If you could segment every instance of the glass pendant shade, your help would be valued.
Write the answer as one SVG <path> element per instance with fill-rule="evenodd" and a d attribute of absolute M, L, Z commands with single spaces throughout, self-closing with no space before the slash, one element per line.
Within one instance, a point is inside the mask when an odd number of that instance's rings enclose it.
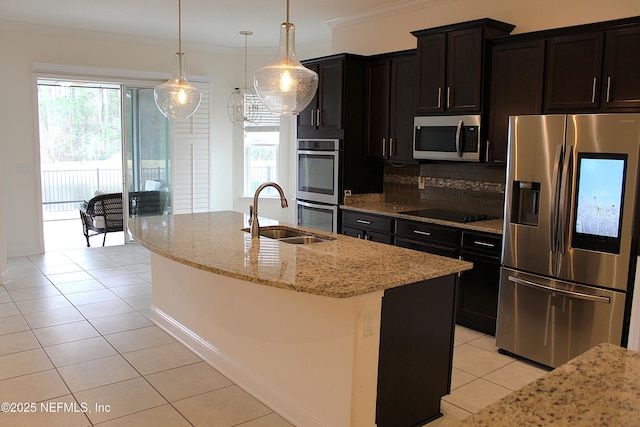
<path fill-rule="evenodd" d="M 286 22 L 281 25 L 279 50 L 276 59 L 270 64 L 254 72 L 254 86 L 260 99 L 267 108 L 274 113 L 285 115 L 297 115 L 310 103 L 316 92 L 318 85 L 318 74 L 303 66 L 297 58 L 295 51 L 295 27 L 292 23 Z"/>
<path fill-rule="evenodd" d="M 154 88 L 154 97 L 156 104 L 159 109 L 167 118 L 180 119 L 184 119 L 188 118 L 194 114 L 200 104 L 202 96 L 200 91 L 192 85 L 189 82 L 184 76 L 184 53 L 178 52 L 176 55 L 177 60 L 176 71 L 173 77 L 163 84 L 159 85 Z"/>

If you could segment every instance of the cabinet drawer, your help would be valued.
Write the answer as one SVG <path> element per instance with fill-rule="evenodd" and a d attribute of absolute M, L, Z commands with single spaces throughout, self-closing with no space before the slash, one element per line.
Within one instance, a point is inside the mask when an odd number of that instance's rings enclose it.
<path fill-rule="evenodd" d="M 368 230 L 373 230 L 388 233 L 393 233 L 393 224 L 394 220 L 392 218 L 360 213 L 361 212 L 343 211 L 342 222 L 343 220 L 343 226 Z"/>
<path fill-rule="evenodd" d="M 397 221 L 396 235 L 399 237 L 404 237 L 413 240 L 425 242 L 436 242 L 447 245 L 457 247 L 459 243 L 459 232 L 456 230 L 436 225 L 426 223 L 409 221 L 402 221 Z"/>
<path fill-rule="evenodd" d="M 462 246 L 463 250 L 483 253 L 491 256 L 500 257 L 502 246 L 502 237 L 498 235 L 494 235 L 481 233 L 476 233 L 464 231 L 462 234 Z"/>

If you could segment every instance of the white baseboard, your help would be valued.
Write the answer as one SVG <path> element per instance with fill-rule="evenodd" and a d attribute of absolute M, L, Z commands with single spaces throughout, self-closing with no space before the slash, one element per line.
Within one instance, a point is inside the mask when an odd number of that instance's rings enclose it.
<path fill-rule="evenodd" d="M 328 424 L 298 405 L 280 391 L 274 388 L 237 363 L 211 344 L 207 342 L 158 308 L 152 306 L 151 309 L 153 322 L 174 337 L 209 364 L 236 384 L 291 423 L 297 426 L 314 427 L 330 427 Z"/>

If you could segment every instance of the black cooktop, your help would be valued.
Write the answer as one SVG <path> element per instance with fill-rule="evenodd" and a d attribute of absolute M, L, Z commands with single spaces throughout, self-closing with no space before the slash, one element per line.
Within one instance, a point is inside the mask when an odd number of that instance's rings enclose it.
<path fill-rule="evenodd" d="M 451 210 L 439 209 L 424 209 L 400 212 L 402 214 L 421 217 L 445 220 L 455 222 L 465 223 L 485 220 L 490 219 L 487 215 L 482 214 L 461 212 Z"/>

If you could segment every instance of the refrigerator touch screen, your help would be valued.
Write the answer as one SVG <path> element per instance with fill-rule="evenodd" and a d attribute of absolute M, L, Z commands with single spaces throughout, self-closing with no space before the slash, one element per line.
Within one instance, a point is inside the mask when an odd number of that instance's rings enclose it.
<path fill-rule="evenodd" d="M 622 212 L 627 158 L 627 154 L 606 154 L 578 153 L 577 184 L 575 218 L 572 243 L 573 247 L 611 253 L 619 253 L 620 247 L 620 230 L 622 222 Z"/>

